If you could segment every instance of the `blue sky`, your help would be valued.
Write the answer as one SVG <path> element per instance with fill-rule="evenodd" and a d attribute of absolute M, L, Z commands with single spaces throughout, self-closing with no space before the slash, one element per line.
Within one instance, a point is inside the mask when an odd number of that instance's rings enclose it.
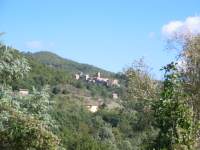
<path fill-rule="evenodd" d="M 195 19 L 196 30 L 199 26 L 198 17 L 200 13 L 200 0 L 153 0 L 149 1 L 143 0 L 0 0 L 0 16 L 1 20 L 0 27 L 0 32 L 7 32 L 1 39 L 7 44 L 23 51 L 29 51 L 34 52 L 42 50 L 46 50 L 54 52 L 63 57 L 68 58 L 83 63 L 88 63 L 111 71 L 118 72 L 131 63 L 136 59 L 144 57 L 147 64 L 151 66 L 156 77 L 160 78 L 161 74 L 158 69 L 175 58 L 175 52 L 165 50 L 165 43 L 162 28 L 166 26 L 164 32 L 172 32 L 181 26 L 186 24 L 191 27 Z M 187 18 L 196 16 L 197 17 L 188 23 Z"/>

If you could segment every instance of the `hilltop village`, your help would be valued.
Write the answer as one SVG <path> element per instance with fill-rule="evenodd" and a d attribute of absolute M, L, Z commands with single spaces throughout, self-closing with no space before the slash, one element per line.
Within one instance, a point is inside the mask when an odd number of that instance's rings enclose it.
<path fill-rule="evenodd" d="M 80 73 L 75 74 L 75 79 L 78 80 L 84 80 L 91 83 L 98 84 L 102 84 L 106 86 L 113 86 L 120 87 L 119 81 L 116 79 L 112 79 L 101 77 L 101 73 L 99 72 L 96 73 L 96 76 L 91 76 L 88 74 L 83 74 L 82 72 Z"/>
<path fill-rule="evenodd" d="M 101 72 L 97 72 L 96 75 L 92 76 L 89 74 L 85 74 L 81 72 L 79 73 L 78 73 L 74 75 L 75 79 L 75 80 L 79 80 L 84 81 L 88 83 L 99 84 L 103 85 L 107 87 L 120 87 L 119 80 L 115 79 L 107 78 L 101 76 Z M 99 99 L 98 101 L 94 101 L 90 99 L 85 101 L 85 105 L 88 109 L 88 110 L 93 113 L 97 111 L 98 111 L 99 107 L 101 107 L 104 103 L 103 101 Z M 112 95 L 112 99 L 116 100 L 117 99 L 119 98 L 117 93 L 113 92 Z M 114 105 L 112 104 L 116 102 L 111 102 L 110 101 L 111 105 Z"/>

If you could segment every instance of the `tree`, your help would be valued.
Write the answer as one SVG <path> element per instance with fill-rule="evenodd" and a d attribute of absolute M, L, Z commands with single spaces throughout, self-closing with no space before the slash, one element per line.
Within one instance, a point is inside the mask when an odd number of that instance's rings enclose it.
<path fill-rule="evenodd" d="M 13 49 L 7 47 L 7 46 L 0 44 L 0 74 L 1 82 L 4 84 L 11 84 L 11 82 L 20 78 L 23 78 L 30 70 L 30 68 L 27 61 L 24 57 L 22 57 Z"/>
<path fill-rule="evenodd" d="M 147 100 L 155 98 L 157 93 L 156 91 L 157 86 L 155 80 L 151 77 L 149 67 L 145 64 L 143 59 L 138 60 L 140 61 L 135 61 L 132 67 L 129 67 L 125 72 L 125 74 L 127 78 L 127 99 L 131 100 L 135 100 L 135 101 L 143 99 Z"/>
<path fill-rule="evenodd" d="M 132 142 L 132 145 L 135 145 L 134 149 L 145 149 L 144 147 L 148 146 L 150 140 L 154 139 L 157 132 L 153 129 L 152 125 L 154 121 L 153 112 L 151 108 L 151 104 L 154 100 L 158 98 L 158 84 L 150 75 L 148 66 L 144 63 L 143 59 L 139 59 L 141 60 L 135 62 L 132 67 L 128 68 L 126 72 L 125 72 L 127 80 L 127 94 L 125 99 L 123 103 L 124 107 L 122 116 L 125 116 L 121 124 L 122 127 L 121 127 L 128 136 L 134 139 L 134 142 Z"/>
<path fill-rule="evenodd" d="M 182 76 L 184 79 L 184 87 L 185 92 L 190 93 L 190 103 L 194 109 L 196 117 L 199 119 L 200 119 L 200 99 L 199 101 L 200 93 L 200 36 L 193 36 L 184 43 L 184 45 L 183 49 L 181 53 L 181 58 L 183 63 L 181 65 L 181 70 Z"/>
<path fill-rule="evenodd" d="M 185 87 L 184 88 L 185 92 L 189 93 L 189 102 L 190 104 L 193 108 L 197 119 L 200 119 L 200 103 L 199 99 L 200 95 L 200 49 L 200 34 L 194 34 L 187 32 L 186 33 L 181 31 L 182 32 L 178 32 L 171 37 L 168 37 L 167 42 L 167 46 L 170 50 L 174 49 L 178 52 L 179 72 L 180 72 L 183 79 L 184 79 L 184 83 L 181 84 Z"/>
<path fill-rule="evenodd" d="M 155 142 L 154 148 L 158 150 L 194 150 L 194 146 L 197 139 L 197 132 L 199 128 L 199 125 L 195 120 L 193 111 L 189 106 L 187 102 L 187 97 L 186 93 L 183 92 L 183 88 L 181 86 L 181 79 L 182 79 L 178 73 L 177 72 L 176 64 L 172 62 L 173 63 L 169 64 L 163 68 L 165 71 L 165 79 L 163 85 L 163 91 L 162 91 L 160 100 L 156 101 L 153 105 L 154 114 L 155 120 L 155 126 L 159 129 L 159 133 L 157 138 Z"/>
<path fill-rule="evenodd" d="M 0 101 L 0 149 L 8 149 L 25 150 L 30 149 L 43 150 L 54 150 L 59 147 L 60 139 L 56 135 L 52 133 L 51 129 L 54 125 L 51 118 L 48 113 L 49 105 L 47 93 L 43 92 L 31 95 L 27 97 L 22 97 L 16 93 L 15 97 L 12 96 L 12 91 L 4 88 L 1 92 Z"/>
<path fill-rule="evenodd" d="M 11 150 L 9 149 L 24 150 L 30 149 L 41 150 L 54 150 L 59 148 L 60 139 L 51 131 L 55 125 L 50 115 L 49 116 L 50 103 L 48 93 L 44 90 L 40 92 L 33 90 L 33 93 L 26 97 L 19 96 L 19 93 L 14 93 L 9 86 L 12 82 L 16 80 L 25 76 L 30 69 L 26 59 L 22 57 L 14 50 L 1 45 L 0 50 L 0 75 L 2 84 L 2 88 L 0 90 L 0 149 Z"/>

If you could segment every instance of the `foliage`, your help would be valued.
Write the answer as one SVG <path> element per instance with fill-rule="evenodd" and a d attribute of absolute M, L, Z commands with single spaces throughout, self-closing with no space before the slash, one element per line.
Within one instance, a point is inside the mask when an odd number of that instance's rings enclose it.
<path fill-rule="evenodd" d="M 26 59 L 25 58 L 20 56 L 14 49 L 8 48 L 5 46 L 0 44 L 0 74 L 1 82 L 4 84 L 11 83 L 11 81 L 16 80 L 22 77 L 27 74 L 30 70 L 30 68 Z"/>
<path fill-rule="evenodd" d="M 78 101 L 74 101 L 70 99 L 63 95 L 62 97 L 56 95 L 54 98 L 56 102 L 56 104 L 54 107 L 54 111 L 52 111 L 52 114 L 59 125 L 58 128 L 57 132 L 58 136 L 62 138 L 63 140 L 63 145 L 66 149 L 75 150 L 110 150 L 112 149 L 112 143 L 108 143 L 97 138 L 94 137 L 96 137 L 96 133 L 101 127 L 105 127 L 106 123 L 103 121 L 101 117 L 98 117 L 94 116 L 85 109 Z"/>
<path fill-rule="evenodd" d="M 34 87 L 39 90 L 43 88 L 43 86 L 47 85 L 47 84 L 52 86 L 55 85 L 62 83 L 64 84 L 69 83 L 72 81 L 71 77 L 69 74 L 62 70 L 58 70 L 54 68 L 49 67 L 36 61 L 31 55 L 26 54 L 22 54 L 20 55 L 25 56 L 29 63 L 31 68 L 31 71 L 26 78 L 16 81 L 12 82 L 12 85 L 13 89 L 17 90 L 21 88 L 26 88 L 30 90 L 32 90 L 32 87 Z"/>
<path fill-rule="evenodd" d="M 158 92 L 156 91 L 157 85 L 156 81 L 153 80 L 149 72 L 151 72 L 150 71 L 149 67 L 145 64 L 143 59 L 138 60 L 140 61 L 135 61 L 132 67 L 129 67 L 125 72 L 125 73 L 127 77 L 127 86 L 128 84 L 127 91 L 127 99 L 132 99 L 136 100 L 145 99 L 151 99 L 156 97 Z"/>
<path fill-rule="evenodd" d="M 183 84 L 185 92 L 190 93 L 190 103 L 194 109 L 196 117 L 199 119 L 200 119 L 200 104 L 199 100 L 200 94 L 200 37 L 199 35 L 197 36 L 191 37 L 191 38 L 185 41 L 183 50 L 181 52 L 181 56 L 182 64 L 180 67 L 181 76 L 184 78 L 184 84 Z"/>
<path fill-rule="evenodd" d="M 156 126 L 160 129 L 159 134 L 155 142 L 156 142 L 154 148 L 157 149 L 162 149 L 175 150 L 177 149 L 192 150 L 194 149 L 194 145 L 196 141 L 197 131 L 198 124 L 195 123 L 193 109 L 192 111 L 187 103 L 187 98 L 181 87 L 180 88 L 181 79 L 178 73 L 177 74 L 176 64 L 172 62 L 172 63 L 163 68 L 165 71 L 165 77 L 163 91 L 161 95 L 161 99 L 155 102 L 153 106 Z"/>
<path fill-rule="evenodd" d="M 0 139 L 0 143 L 2 149 L 36 149 L 40 150 L 45 149 L 52 149 L 52 150 L 56 149 L 60 141 L 57 136 L 53 134 L 48 126 L 49 124 L 48 120 L 51 120 L 50 116 L 48 116 L 48 109 L 43 97 L 43 95 L 35 94 L 29 97 L 22 97 L 16 94 L 13 96 L 11 91 L 8 88 L 6 91 L 5 87 L 1 92 L 0 101 Z"/>
<path fill-rule="evenodd" d="M 141 60 L 135 62 L 132 67 L 130 67 L 126 70 L 125 74 L 127 78 L 127 94 L 123 103 L 124 108 L 121 115 L 123 117 L 121 121 L 120 129 L 124 131 L 127 138 L 130 137 L 134 139 L 133 141 L 132 139 L 132 145 L 134 145 L 134 149 L 146 149 L 150 143 L 149 141 L 153 140 L 156 136 L 157 131 L 153 129 L 153 125 L 154 119 L 151 107 L 151 104 L 154 100 L 158 98 L 158 89 L 157 82 L 153 80 L 149 72 L 150 72 L 148 66 L 144 63 L 143 59 L 139 59 Z"/>
<path fill-rule="evenodd" d="M 1 47 L 0 64 L 1 69 L 0 70 L 1 79 L 3 84 L 0 89 L 0 149 L 16 149 L 25 150 L 29 149 L 42 150 L 54 150 L 59 148 L 59 144 L 60 140 L 57 136 L 53 134 L 52 130 L 55 125 L 49 113 L 50 105 L 49 97 L 46 91 L 37 92 L 36 90 L 33 90 L 33 93 L 26 97 L 22 96 L 18 93 L 13 92 L 9 85 L 10 84 L 17 79 L 24 77 L 30 69 L 26 59 L 20 56 L 16 51 L 12 49 L 7 49 L 5 46 Z"/>

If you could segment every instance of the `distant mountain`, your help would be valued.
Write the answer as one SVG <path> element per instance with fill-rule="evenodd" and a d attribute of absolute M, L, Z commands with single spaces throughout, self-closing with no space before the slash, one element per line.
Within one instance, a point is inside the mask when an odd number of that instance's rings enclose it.
<path fill-rule="evenodd" d="M 49 66 L 52 67 L 59 69 L 62 69 L 68 72 L 69 73 L 73 73 L 71 74 L 82 72 L 86 74 L 97 74 L 95 73 L 100 72 L 104 75 L 107 76 L 112 76 L 115 74 L 113 73 L 105 70 L 91 65 L 79 63 L 68 59 L 63 58 L 59 56 L 58 55 L 51 52 L 46 51 L 43 51 L 35 53 L 30 53 L 32 56 L 36 61 Z"/>

